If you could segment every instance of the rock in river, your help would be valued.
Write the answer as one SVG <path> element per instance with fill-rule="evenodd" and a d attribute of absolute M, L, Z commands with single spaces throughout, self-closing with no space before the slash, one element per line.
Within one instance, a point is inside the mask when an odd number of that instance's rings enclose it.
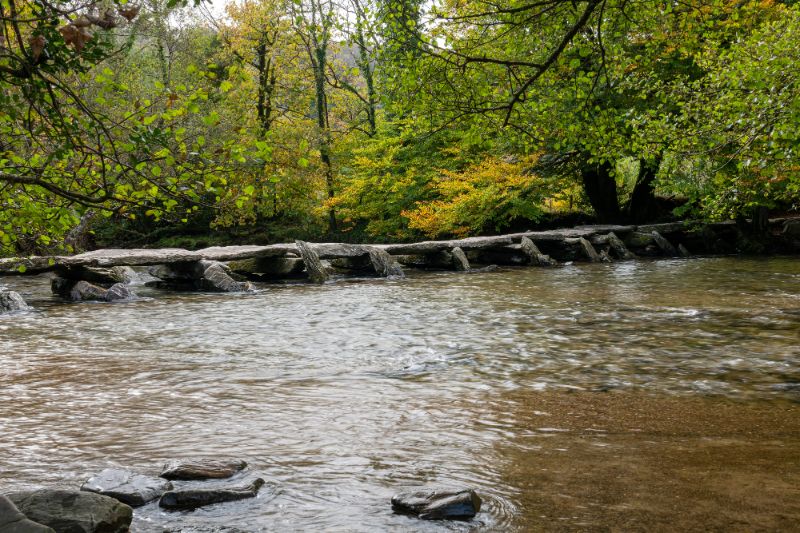
<path fill-rule="evenodd" d="M 238 472 L 244 469 L 247 465 L 246 461 L 235 459 L 223 459 L 219 460 L 207 459 L 189 459 L 185 460 L 174 460 L 164 465 L 160 477 L 172 480 L 188 480 L 219 479 L 231 477 Z"/>
<path fill-rule="evenodd" d="M 160 507 L 171 510 L 185 510 L 194 509 L 202 506 L 254 497 L 258 494 L 259 489 L 264 485 L 265 481 L 261 478 L 257 478 L 247 485 L 235 486 L 217 486 L 212 488 L 188 489 L 169 491 L 162 496 L 159 502 Z"/>
<path fill-rule="evenodd" d="M 21 311 L 29 309 L 29 307 L 19 293 L 0 289 L 0 314 L 16 311 Z"/>
<path fill-rule="evenodd" d="M 77 281 L 55 276 L 51 282 L 51 286 L 52 292 L 73 301 L 108 301 L 129 300 L 135 296 L 128 286 L 122 283 L 117 283 L 106 289 L 106 288 L 93 284 L 83 280 Z"/>
<path fill-rule="evenodd" d="M 117 499 L 121 502 L 134 507 L 141 506 L 160 497 L 165 492 L 173 489 L 171 482 L 162 479 L 142 475 L 123 469 L 109 468 L 92 477 L 81 486 L 82 491 L 94 492 Z"/>
<path fill-rule="evenodd" d="M 16 507 L 9 499 L 4 496 L 0 495 L 0 533 L 56 533 L 52 528 L 36 523 L 30 520 L 16 508 Z"/>
<path fill-rule="evenodd" d="M 391 501 L 393 509 L 396 513 L 414 515 L 427 520 L 456 519 L 471 519 L 480 511 L 481 499 L 473 489 L 436 489 L 434 490 L 423 490 L 406 492 L 395 495 Z"/>
<path fill-rule="evenodd" d="M 85 281 L 79 281 L 71 288 L 69 295 L 69 299 L 76 301 L 105 301 L 108 290 L 101 287 L 97 286 Z"/>
<path fill-rule="evenodd" d="M 28 519 L 52 528 L 59 533 L 127 533 L 131 524 L 133 512 L 132 508 L 112 498 L 98 494 L 73 490 L 41 489 L 39 490 L 13 493 L 6 495 Z"/>

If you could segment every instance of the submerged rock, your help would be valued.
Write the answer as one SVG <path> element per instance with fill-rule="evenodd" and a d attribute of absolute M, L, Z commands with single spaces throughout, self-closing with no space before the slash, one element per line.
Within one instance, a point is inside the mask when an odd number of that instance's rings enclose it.
<path fill-rule="evenodd" d="M 452 257 L 452 262 L 453 268 L 457 271 L 461 271 L 465 272 L 470 270 L 471 268 L 470 264 L 462 248 L 458 247 L 454 247 L 451 251 Z"/>
<path fill-rule="evenodd" d="M 117 283 L 108 288 L 93 284 L 83 280 L 73 280 L 61 277 L 54 277 L 51 282 L 51 288 L 53 293 L 72 301 L 111 301 L 128 300 L 136 296 L 127 285 L 122 283 Z"/>
<path fill-rule="evenodd" d="M 59 277 L 71 280 L 78 281 L 82 280 L 97 284 L 106 285 L 106 286 L 117 283 L 129 283 L 136 277 L 136 273 L 131 267 L 125 266 L 116 266 L 108 268 L 83 266 L 56 269 Z"/>
<path fill-rule="evenodd" d="M 635 231 L 630 233 L 627 237 L 624 242 L 628 248 L 634 248 L 641 249 L 646 247 L 654 242 L 651 234 L 642 232 Z"/>
<path fill-rule="evenodd" d="M 253 291 L 255 288 L 252 284 L 246 281 L 237 281 L 231 275 L 230 269 L 224 263 L 204 261 L 199 261 L 198 268 L 203 271 L 198 280 L 198 286 L 203 290 L 219 292 L 244 292 Z"/>
<path fill-rule="evenodd" d="M 375 271 L 376 275 L 383 277 L 401 278 L 404 277 L 403 270 L 396 260 L 385 251 L 379 248 L 373 247 L 369 247 L 368 252 L 368 256 Z"/>
<path fill-rule="evenodd" d="M 78 281 L 71 289 L 69 293 L 69 299 L 73 301 L 105 301 L 108 290 L 85 281 Z"/>
<path fill-rule="evenodd" d="M 81 486 L 81 490 L 100 494 L 114 498 L 133 507 L 141 506 L 160 497 L 167 491 L 172 490 L 173 486 L 170 482 L 162 479 L 142 475 L 123 469 L 109 468 L 92 477 Z"/>
<path fill-rule="evenodd" d="M 98 494 L 71 490 L 42 489 L 40 490 L 12 493 L 7 496 L 28 519 L 49 527 L 60 533 L 127 533 L 131 524 L 133 512 L 132 508 L 112 498 Z"/>
<path fill-rule="evenodd" d="M 257 478 L 247 485 L 235 486 L 219 486 L 211 488 L 187 489 L 168 491 L 162 496 L 159 502 L 160 507 L 171 510 L 186 510 L 214 504 L 255 497 L 260 489 L 265 483 L 263 479 Z"/>
<path fill-rule="evenodd" d="M 29 310 L 29 307 L 20 294 L 14 291 L 9 291 L 0 289 L 0 314 L 17 311 Z"/>
<path fill-rule="evenodd" d="M 530 264 L 541 266 L 553 266 L 556 262 L 547 255 L 543 254 L 532 240 L 523 236 L 520 242 L 520 248 L 527 257 Z"/>
<path fill-rule="evenodd" d="M 263 278 L 270 279 L 276 279 L 302 277 L 303 270 L 305 266 L 301 258 L 295 257 L 268 257 L 264 258 L 258 258 L 229 262 L 228 266 L 233 273 L 243 275 L 250 278 L 259 279 Z"/>
<path fill-rule="evenodd" d="M 105 300 L 109 301 L 128 300 L 135 296 L 134 294 L 126 284 L 118 283 L 113 285 L 106 291 Z"/>
<path fill-rule="evenodd" d="M 473 489 L 438 489 L 434 490 L 422 490 L 399 493 L 390 500 L 395 513 L 414 515 L 427 520 L 456 519 L 471 519 L 480 511 L 481 499 Z"/>
<path fill-rule="evenodd" d="M 9 499 L 0 494 L 0 533 L 56 533 L 52 528 L 39 524 L 30 520 L 16 508 L 16 507 Z"/>
<path fill-rule="evenodd" d="M 447 250 L 441 250 L 429 254 L 411 255 L 400 255 L 392 256 L 402 265 L 421 269 L 452 270 L 454 267 L 454 261 L 453 254 Z"/>
<path fill-rule="evenodd" d="M 610 247 L 613 251 L 618 259 L 625 260 L 636 259 L 636 255 L 629 251 L 622 240 L 614 233 L 610 232 L 607 236 L 607 240 Z"/>
<path fill-rule="evenodd" d="M 784 222 L 782 229 L 782 235 L 789 237 L 796 238 L 800 238 L 800 219 L 789 219 Z"/>
<path fill-rule="evenodd" d="M 591 262 L 601 262 L 602 260 L 600 256 L 595 249 L 591 243 L 585 238 L 581 237 L 577 241 L 583 256 Z"/>
<path fill-rule="evenodd" d="M 132 267 L 128 266 L 116 266 L 111 268 L 111 274 L 114 280 L 119 283 L 130 284 L 138 278 L 138 274 Z"/>
<path fill-rule="evenodd" d="M 328 274 L 317 252 L 307 243 L 303 241 L 297 240 L 295 242 L 298 250 L 303 261 L 310 280 L 314 283 L 323 283 L 328 280 Z"/>
<path fill-rule="evenodd" d="M 678 250 L 664 237 L 657 231 L 653 231 L 651 235 L 654 241 L 658 247 L 665 255 L 670 256 L 675 256 L 679 255 Z"/>
<path fill-rule="evenodd" d="M 224 459 L 220 460 L 208 459 L 186 459 L 184 460 L 174 460 L 164 465 L 160 477 L 171 480 L 190 480 L 219 479 L 228 478 L 246 468 L 247 464 L 245 461 L 237 459 Z"/>
<path fill-rule="evenodd" d="M 201 260 L 193 262 L 168 264 L 151 266 L 148 270 L 149 275 L 160 280 L 153 285 L 158 287 L 176 290 L 197 290 L 219 292 L 245 292 L 254 290 L 254 286 L 250 282 L 236 280 L 231 270 L 225 264 L 214 261 Z"/>

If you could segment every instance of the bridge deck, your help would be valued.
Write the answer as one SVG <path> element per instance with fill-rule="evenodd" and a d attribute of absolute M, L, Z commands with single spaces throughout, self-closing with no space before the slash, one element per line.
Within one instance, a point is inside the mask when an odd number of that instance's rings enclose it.
<path fill-rule="evenodd" d="M 270 257 L 283 257 L 289 254 L 298 255 L 297 245 L 291 243 L 268 245 L 248 245 L 213 247 L 193 251 L 175 248 L 157 249 L 103 249 L 70 256 L 38 256 L 0 259 L 0 275 L 24 274 L 29 275 L 50 271 L 86 267 L 140 266 L 181 263 L 203 260 L 226 261 Z M 535 242 L 560 241 L 568 239 L 587 238 L 612 232 L 622 236 L 633 231 L 673 231 L 684 228 L 681 224 L 671 223 L 644 227 L 608 225 L 589 226 L 543 231 L 535 231 L 488 237 L 473 237 L 462 239 L 410 243 L 366 245 L 335 243 L 309 243 L 322 259 L 360 256 L 368 253 L 369 248 L 379 248 L 392 255 L 415 255 L 430 254 L 459 247 L 463 250 L 488 249 L 498 249 L 520 243 L 524 236 Z"/>

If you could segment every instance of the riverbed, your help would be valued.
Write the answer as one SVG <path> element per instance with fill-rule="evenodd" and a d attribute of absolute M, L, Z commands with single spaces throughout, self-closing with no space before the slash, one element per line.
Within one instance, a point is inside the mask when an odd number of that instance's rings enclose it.
<path fill-rule="evenodd" d="M 378 531 L 791 530 L 800 522 L 800 258 L 704 258 L 572 265 L 555 268 L 507 268 L 481 273 L 411 273 L 405 280 L 345 279 L 319 286 L 303 284 L 259 285 L 256 294 L 172 293 L 136 286 L 137 301 L 120 303 L 65 303 L 50 295 L 46 276 L 0 278 L 0 283 L 21 292 L 35 311 L 0 317 L 0 492 L 44 486 L 78 487 L 90 474 L 112 465 L 156 475 L 166 459 L 188 456 L 235 456 L 268 482 L 257 499 L 217 505 L 186 513 L 163 512 L 154 504 L 136 510 L 132 531 Z M 484 498 L 484 508 L 473 521 L 428 523 L 392 514 L 388 499 L 397 491 L 428 485 L 470 485 Z"/>

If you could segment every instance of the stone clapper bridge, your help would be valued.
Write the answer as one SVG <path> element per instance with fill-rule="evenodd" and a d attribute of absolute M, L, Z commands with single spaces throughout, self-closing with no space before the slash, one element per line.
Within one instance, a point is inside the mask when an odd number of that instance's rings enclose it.
<path fill-rule="evenodd" d="M 236 292 L 253 290 L 252 281 L 268 281 L 305 278 L 315 283 L 323 283 L 336 273 L 398 278 L 403 276 L 403 267 L 439 270 L 471 271 L 473 265 L 551 266 L 570 261 L 603 262 L 634 259 L 639 256 L 689 256 L 687 246 L 699 252 L 719 253 L 715 247 L 731 236 L 733 224 L 721 223 L 697 227 L 678 222 L 643 226 L 597 225 L 545 231 L 534 231 L 496 236 L 397 244 L 373 244 L 313 243 L 297 241 L 293 244 L 252 245 L 213 247 L 192 251 L 181 249 L 103 249 L 72 256 L 41 256 L 0 259 L 0 275 L 32 275 L 51 271 L 57 275 L 52 282 L 53 292 L 72 300 L 112 300 L 129 298 L 131 294 L 126 285 L 126 267 L 149 266 L 148 272 L 156 279 L 150 283 L 167 289 Z M 783 220 L 773 220 L 772 225 L 782 224 Z"/>

